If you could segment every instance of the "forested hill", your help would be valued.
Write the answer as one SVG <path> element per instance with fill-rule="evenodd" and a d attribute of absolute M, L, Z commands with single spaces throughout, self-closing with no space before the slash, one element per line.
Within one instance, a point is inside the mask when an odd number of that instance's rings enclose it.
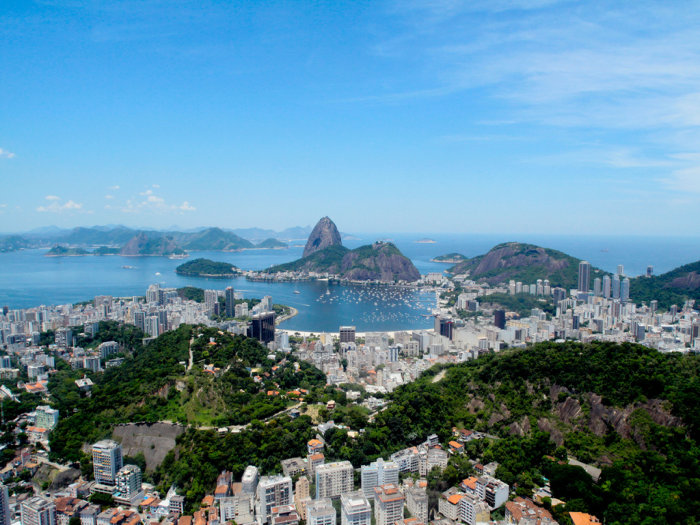
<path fill-rule="evenodd" d="M 485 461 L 499 461 L 498 478 L 527 490 L 543 474 L 552 480 L 553 496 L 568 502 L 567 510 L 588 510 L 608 523 L 640 524 L 647 523 L 689 523 L 700 514 L 700 498 L 696 497 L 700 481 L 700 406 L 700 356 L 661 353 L 638 345 L 601 343 L 587 345 L 543 343 L 523 350 L 508 351 L 449 368 L 443 380 L 432 384 L 433 369 L 416 382 L 396 390 L 390 408 L 378 415 L 376 423 L 365 435 L 369 441 L 358 446 L 366 455 L 386 454 L 436 431 L 444 443 L 454 427 L 483 430 L 503 437 L 491 447 L 479 452 L 477 443 L 470 447 Z M 598 485 L 572 467 L 556 465 L 543 456 L 555 454 L 564 459 L 567 454 L 585 462 L 597 463 L 604 469 Z"/>
<path fill-rule="evenodd" d="M 268 396 L 267 391 L 286 392 L 300 387 L 308 389 L 325 385 L 325 374 L 307 363 L 300 363 L 297 372 L 292 361 L 270 361 L 267 349 L 253 339 L 237 336 L 214 329 L 184 325 L 176 330 L 167 332 L 145 347 L 141 345 L 139 337 L 132 337 L 126 345 L 129 355 L 124 364 L 96 374 L 85 371 L 72 371 L 67 363 L 57 360 L 59 372 L 51 377 L 49 389 L 62 416 L 58 426 L 51 434 L 51 457 L 71 461 L 86 460 L 80 448 L 110 435 L 114 425 L 129 422 L 154 422 L 163 420 L 209 426 L 241 425 L 273 415 L 296 401 L 282 395 Z M 95 384 L 90 398 L 79 392 L 73 381 L 86 372 Z M 188 363 L 191 338 L 194 367 L 189 372 L 182 363 Z M 261 382 L 255 383 L 251 371 L 254 367 L 263 378 Z M 203 372 L 204 365 L 213 365 L 217 370 L 214 374 Z M 133 331 L 135 327 L 122 325 L 122 329 Z"/>
<path fill-rule="evenodd" d="M 486 282 L 493 285 L 513 280 L 528 284 L 534 283 L 539 279 L 549 279 L 551 287 L 560 286 L 568 290 L 578 286 L 578 266 L 581 260 L 559 251 L 528 244 L 513 242 L 497 245 L 487 253 L 461 262 L 447 270 L 454 275 L 469 272 L 470 278 L 479 282 Z M 596 267 L 591 269 L 591 283 L 596 276 L 602 278 L 606 273 Z"/>
<path fill-rule="evenodd" d="M 338 274 L 343 278 L 353 280 L 379 280 L 385 282 L 393 282 L 399 280 L 412 282 L 420 279 L 420 273 L 409 259 L 392 243 L 378 241 L 371 245 L 362 246 L 352 250 L 338 244 L 329 246 L 296 261 L 271 267 L 263 271 L 270 273 L 289 271 L 302 271 L 325 272 L 332 274 Z"/>
<path fill-rule="evenodd" d="M 675 304 L 681 309 L 684 302 L 691 299 L 700 302 L 700 261 L 685 265 L 660 275 L 651 277 L 641 276 L 631 281 L 630 293 L 632 300 L 639 304 L 643 302 L 649 304 L 651 300 L 658 300 L 660 309 L 664 310 Z"/>
<path fill-rule="evenodd" d="M 448 368 L 444 378 L 432 383 L 441 368 L 435 367 L 413 383 L 400 387 L 390 395 L 392 403 L 354 440 L 345 429 L 331 429 L 324 435 L 326 461 L 349 460 L 357 467 L 411 445 L 418 444 L 435 431 L 446 446 L 454 427 L 487 431 L 502 438 L 496 441 L 477 440 L 467 445 L 468 457 L 484 462 L 499 461 L 497 476 L 518 489 L 518 495 L 531 495 L 534 487 L 544 485 L 543 475 L 550 479 L 554 497 L 564 500 L 567 506 L 557 508 L 556 515 L 565 524 L 567 511 L 590 511 L 609 524 L 672 523 L 696 523 L 693 519 L 700 514 L 700 500 L 696 495 L 700 482 L 700 448 L 697 443 L 700 412 L 696 401 L 700 395 L 699 356 L 664 355 L 639 345 L 544 343 L 522 350 L 512 350 Z M 298 455 L 310 432 L 306 415 L 292 422 L 284 415 L 269 425 L 253 425 L 251 432 L 219 437 L 212 432 L 190 431 L 178 439 L 179 449 L 170 453 L 154 477 L 165 486 L 174 482 L 198 495 L 213 488 L 217 472 L 227 469 L 240 474 L 247 461 L 255 461 L 264 473 L 279 471 L 278 460 Z M 460 482 L 466 472 L 451 464 L 442 475 L 428 475 L 431 490 Z M 597 485 L 582 468 L 551 461 L 547 456 L 566 461 L 567 455 L 602 466 L 603 472 Z"/>

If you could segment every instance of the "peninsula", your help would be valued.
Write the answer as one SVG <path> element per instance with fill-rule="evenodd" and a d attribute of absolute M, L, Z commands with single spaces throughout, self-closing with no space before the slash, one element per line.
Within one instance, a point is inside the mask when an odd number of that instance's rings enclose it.
<path fill-rule="evenodd" d="M 402 281 L 411 282 L 420 280 L 420 273 L 409 259 L 392 243 L 378 241 L 373 244 L 350 250 L 342 245 L 341 237 L 335 224 L 327 216 L 319 221 L 307 242 L 303 257 L 299 260 L 265 269 L 263 273 L 276 274 L 283 272 L 292 272 L 304 274 L 328 274 L 342 280 L 394 282 Z"/>

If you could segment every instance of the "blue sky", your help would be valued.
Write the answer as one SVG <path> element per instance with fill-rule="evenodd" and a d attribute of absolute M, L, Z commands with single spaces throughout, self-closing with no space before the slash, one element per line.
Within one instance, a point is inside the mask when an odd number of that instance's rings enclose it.
<path fill-rule="evenodd" d="M 314 223 L 329 214 L 343 231 L 634 234 L 696 234 L 700 192 L 700 7 L 697 2 L 585 2 L 553 0 L 274 2 L 24 0 L 4 2 L 0 18 L 0 48 L 4 51 L 0 90 L 0 232 L 19 231 L 52 224 L 65 227 L 111 223 L 162 228 L 170 225 L 283 228 Z"/>

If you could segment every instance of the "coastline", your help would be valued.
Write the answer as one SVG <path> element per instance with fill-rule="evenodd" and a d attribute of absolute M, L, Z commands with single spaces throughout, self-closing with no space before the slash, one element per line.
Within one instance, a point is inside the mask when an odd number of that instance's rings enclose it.
<path fill-rule="evenodd" d="M 297 309 L 293 307 L 286 305 L 291 310 L 290 314 L 283 316 L 276 320 L 276 326 L 294 317 L 299 313 Z M 288 332 L 290 331 L 288 330 L 284 330 Z"/>

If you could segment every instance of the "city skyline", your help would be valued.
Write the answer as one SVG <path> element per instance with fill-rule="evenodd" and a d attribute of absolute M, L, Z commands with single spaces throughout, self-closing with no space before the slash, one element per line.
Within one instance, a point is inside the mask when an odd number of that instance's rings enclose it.
<path fill-rule="evenodd" d="M 559 1 L 475 2 L 413 2 L 339 3 L 329 6 L 305 2 L 225 5 L 191 2 L 165 6 L 151 3 L 10 3 L 0 21 L 7 66 L 0 92 L 5 102 L 0 139 L 0 176 L 6 182 L 0 202 L 0 231 L 9 232 L 50 225 L 66 227 L 111 223 L 167 229 L 170 225 L 279 228 L 283 224 L 313 224 L 319 215 L 330 215 L 348 231 L 370 231 L 379 223 L 392 232 L 582 233 L 664 234 L 672 221 L 675 234 L 692 235 L 700 181 L 697 117 L 700 44 L 696 30 L 700 9 L 690 2 L 625 5 Z M 576 196 L 563 221 L 549 218 L 567 196 Z M 247 198 L 265 187 L 264 200 Z"/>

